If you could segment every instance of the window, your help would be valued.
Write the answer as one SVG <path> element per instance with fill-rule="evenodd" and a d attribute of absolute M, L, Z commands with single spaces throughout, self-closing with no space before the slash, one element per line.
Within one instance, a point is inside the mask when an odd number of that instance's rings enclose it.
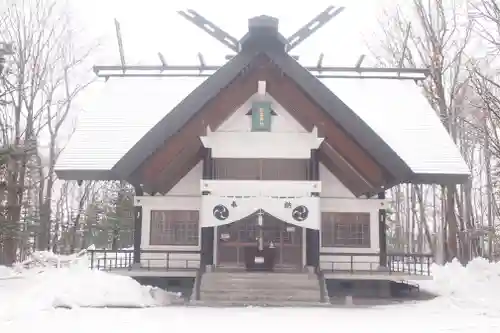
<path fill-rule="evenodd" d="M 370 240 L 370 213 L 340 213 L 324 212 L 322 216 L 321 233 L 322 247 L 341 247 L 364 248 L 369 248 L 371 243 Z"/>
<path fill-rule="evenodd" d="M 296 181 L 301 180 L 307 180 L 308 170 L 308 159 L 254 159 L 250 158 L 244 159 L 237 159 L 221 158 L 215 160 L 215 178 L 223 180 L 292 180 Z"/>
<path fill-rule="evenodd" d="M 189 211 L 173 210 L 167 211 L 153 210 L 151 213 L 150 245 L 169 245 L 192 246 L 198 245 L 199 241 L 199 211 Z"/>

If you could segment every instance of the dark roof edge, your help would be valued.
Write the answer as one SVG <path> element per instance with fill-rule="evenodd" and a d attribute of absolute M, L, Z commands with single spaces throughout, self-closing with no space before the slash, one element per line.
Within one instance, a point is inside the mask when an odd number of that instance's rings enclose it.
<path fill-rule="evenodd" d="M 168 113 L 150 130 L 119 160 L 112 169 L 113 172 L 125 179 L 129 177 L 134 171 L 170 137 L 176 133 L 180 129 L 208 102 L 235 79 L 240 72 L 250 63 L 254 56 L 246 53 L 239 53 L 207 79 L 201 84 Z"/>
<path fill-rule="evenodd" d="M 56 177 L 61 180 L 100 180 L 104 181 L 109 180 L 121 180 L 123 179 L 110 170 L 94 170 L 70 169 L 68 170 L 55 170 Z"/>
<path fill-rule="evenodd" d="M 407 179 L 412 176 L 412 171 L 408 166 L 390 146 L 380 138 L 378 134 L 370 127 L 358 116 L 354 112 L 317 78 L 304 68 L 294 59 L 289 55 L 285 53 L 284 54 L 267 52 L 268 55 L 272 60 L 286 75 L 290 77 L 338 123 L 342 127 L 348 132 L 351 137 L 362 146 L 366 153 L 371 156 L 397 179 Z"/>
<path fill-rule="evenodd" d="M 449 185 L 457 185 L 466 184 L 470 180 L 471 174 L 453 174 L 431 173 L 414 173 L 411 179 L 411 183 L 416 184 L 426 184 Z"/>
<path fill-rule="evenodd" d="M 449 186 L 466 184 L 471 179 L 469 174 L 450 174 L 428 173 L 413 173 L 411 178 L 403 180 L 391 182 L 382 187 L 377 188 L 375 191 L 368 193 L 369 196 L 374 195 L 379 192 L 385 191 L 390 189 L 397 185 L 404 184 L 427 185 L 438 185 Z"/>

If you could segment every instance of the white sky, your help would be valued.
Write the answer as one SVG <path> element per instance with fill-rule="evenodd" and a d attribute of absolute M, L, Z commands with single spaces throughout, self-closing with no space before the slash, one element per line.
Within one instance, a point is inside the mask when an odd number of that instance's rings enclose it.
<path fill-rule="evenodd" d="M 383 7 L 394 4 L 396 0 L 341 0 L 327 1 L 323 0 L 288 2 L 264 0 L 254 0 L 250 2 L 242 2 L 222 0 L 203 1 L 199 0 L 172 1 L 160 0 L 70 0 L 73 14 L 83 28 L 84 43 L 100 41 L 100 50 L 93 55 L 91 63 L 100 65 L 107 64 L 118 65 L 120 61 L 115 33 L 114 17 L 120 21 L 127 64 L 160 64 L 157 53 L 162 52 L 169 64 L 197 65 L 197 52 L 203 53 L 207 65 L 222 65 L 225 61 L 225 56 L 233 52 L 178 14 L 176 10 L 193 9 L 235 37 L 240 39 L 247 30 L 248 18 L 264 14 L 280 18 L 280 31 L 286 38 L 330 5 L 344 6 L 345 10 L 295 49 L 292 54 L 299 55 L 302 63 L 314 65 L 320 53 L 325 53 L 323 65 L 353 66 L 361 54 L 368 54 L 367 41 L 376 43 L 371 34 L 380 26 L 377 20 Z M 67 132 L 61 135 L 61 145 L 66 141 L 71 128 L 75 125 L 73 118 L 100 93 L 103 82 L 93 85 L 82 94 L 75 105 L 75 112 L 67 125 Z"/>
<path fill-rule="evenodd" d="M 322 0 L 289 2 L 262 0 L 256 0 L 249 2 L 220 0 L 210 1 L 190 0 L 173 2 L 164 0 L 84 0 L 74 0 L 76 11 L 87 27 L 88 36 L 107 36 L 106 55 L 98 60 L 118 63 L 119 59 L 115 40 L 113 18 L 117 18 L 121 24 L 126 56 L 129 63 L 159 63 L 156 53 L 161 50 L 169 63 L 197 63 L 196 52 L 202 52 L 209 63 L 218 64 L 224 61 L 224 56 L 231 51 L 207 34 L 177 14 L 176 10 L 192 8 L 239 39 L 246 32 L 248 18 L 263 14 L 274 16 L 280 19 L 280 31 L 287 37 L 329 5 L 345 5 L 346 10 L 321 29 L 296 50 L 305 59 L 315 61 L 321 51 L 336 62 L 341 59 L 352 65 L 364 48 L 364 43 L 359 37 L 359 32 L 371 32 L 376 25 L 377 12 L 387 0 L 368 1 L 364 0 L 346 0 L 326 1 Z"/>
<path fill-rule="evenodd" d="M 301 55 L 301 62 L 314 64 L 321 52 L 325 53 L 324 63 L 339 65 L 354 65 L 360 54 L 367 52 L 366 43 L 362 35 L 369 38 L 370 33 L 378 27 L 377 17 L 383 5 L 395 0 L 341 0 L 327 1 L 323 0 L 288 2 L 261 0 L 254 0 L 250 2 L 219 0 L 206 1 L 196 0 L 171 1 L 161 0 L 72 0 L 74 12 L 84 27 L 84 36 L 92 41 L 101 40 L 101 50 L 95 57 L 95 64 L 119 64 L 119 57 L 113 19 L 117 18 L 121 25 L 127 64 L 160 64 L 156 52 L 162 52 L 169 64 L 197 64 L 197 53 L 201 52 L 208 64 L 218 65 L 223 63 L 225 55 L 230 54 L 230 50 L 200 29 L 177 14 L 177 10 L 192 8 L 237 38 L 241 38 L 247 30 L 247 18 L 263 14 L 274 16 L 280 19 L 280 30 L 286 38 L 329 5 L 339 6 L 344 5 L 346 9 L 297 48 L 292 53 Z"/>

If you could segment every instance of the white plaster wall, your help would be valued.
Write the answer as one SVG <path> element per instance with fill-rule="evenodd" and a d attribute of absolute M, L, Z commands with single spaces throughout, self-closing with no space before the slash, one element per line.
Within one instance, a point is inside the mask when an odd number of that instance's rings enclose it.
<path fill-rule="evenodd" d="M 320 175 L 320 179 L 322 186 L 321 197 L 328 198 L 355 198 L 355 196 L 341 183 L 339 179 L 335 176 L 320 162 L 319 171 Z"/>
<path fill-rule="evenodd" d="M 201 204 L 200 185 L 200 181 L 202 177 L 202 169 L 204 163 L 200 162 L 192 169 L 164 196 L 151 196 L 137 197 L 136 200 L 140 200 L 140 205 L 142 205 L 142 220 L 141 249 L 148 250 L 189 251 L 200 251 L 200 243 L 196 246 L 150 245 L 151 210 L 200 210 Z M 190 254 L 178 253 L 169 255 L 169 267 L 174 268 L 186 268 L 187 264 L 189 269 L 199 267 L 200 259 L 200 254 Z M 166 254 L 143 254 L 141 257 L 141 264 L 145 267 L 165 267 L 166 263 Z M 198 234 L 201 236 L 201 226 Z"/>
<path fill-rule="evenodd" d="M 201 161 L 193 168 L 165 195 L 168 196 L 200 196 L 200 181 L 202 178 L 203 162 Z"/>
<path fill-rule="evenodd" d="M 317 148 L 321 142 L 317 137 L 317 132 L 312 133 L 307 131 L 280 105 L 269 95 L 268 96 L 271 101 L 272 107 L 276 114 L 271 116 L 271 132 L 253 132 L 251 129 L 252 119 L 251 115 L 247 115 L 252 106 L 252 102 L 253 98 L 251 98 L 242 105 L 217 128 L 212 130 L 216 131 L 202 138 L 206 147 L 212 148 L 212 154 L 214 158 L 273 158 L 296 159 L 309 159 L 311 152 L 311 148 Z"/>
<path fill-rule="evenodd" d="M 273 109 L 277 115 L 272 117 L 271 122 L 271 132 L 282 133 L 306 133 L 307 131 L 287 111 L 268 94 L 268 96 L 272 104 Z M 251 108 L 252 102 L 252 98 L 250 98 L 216 129 L 212 129 L 218 132 L 251 132 L 251 116 L 246 114 Z"/>
<path fill-rule="evenodd" d="M 320 164 L 320 179 L 322 183 L 322 187 L 320 207 L 322 212 L 365 212 L 370 214 L 370 248 L 332 247 L 323 247 L 321 243 L 320 252 L 329 254 L 320 256 L 320 268 L 327 270 L 332 270 L 331 261 L 335 262 L 335 269 L 350 269 L 350 265 L 351 258 L 348 256 L 335 256 L 336 253 L 367 253 L 376 254 L 380 252 L 378 218 L 378 210 L 385 206 L 384 200 L 374 199 L 357 199 L 324 165 Z M 359 256 L 354 258 L 354 269 L 361 270 L 377 269 L 379 265 L 379 256 Z"/>

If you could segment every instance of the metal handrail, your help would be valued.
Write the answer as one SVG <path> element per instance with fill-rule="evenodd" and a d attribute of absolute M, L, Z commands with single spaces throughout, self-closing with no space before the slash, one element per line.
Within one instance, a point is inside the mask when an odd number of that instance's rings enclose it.
<path fill-rule="evenodd" d="M 190 259 L 172 258 L 172 255 L 189 254 L 200 254 L 200 251 L 147 250 L 141 250 L 141 254 L 160 254 L 165 255 L 161 258 L 145 258 L 141 259 L 141 264 L 145 262 L 147 263 L 145 265 L 141 265 L 141 269 L 149 270 L 153 270 L 191 269 L 196 270 L 200 268 L 201 259 Z M 114 269 L 127 269 L 131 270 L 134 263 L 133 250 L 119 250 L 98 249 L 94 250 L 88 250 L 90 257 L 90 268 L 99 270 L 110 271 Z M 151 264 L 154 262 L 158 262 L 160 261 L 165 262 L 165 265 L 160 266 Z M 172 263 L 180 263 L 184 263 L 180 268 L 178 264 L 173 267 Z"/>
<path fill-rule="evenodd" d="M 433 257 L 431 254 L 417 253 L 388 253 L 385 265 L 381 265 L 379 261 L 371 261 L 355 259 L 362 257 L 380 257 L 380 253 L 339 253 L 321 252 L 319 257 L 324 256 L 320 261 L 323 271 L 330 272 L 347 272 L 351 274 L 358 272 L 373 274 L 380 273 L 381 271 L 386 272 L 390 275 L 394 273 L 406 273 L 409 275 L 414 275 L 431 276 L 431 266 L 433 262 Z M 348 258 L 348 260 L 334 259 L 327 259 L 332 256 L 337 257 Z M 368 266 L 368 269 L 360 269 L 359 266 Z M 347 265 L 349 268 L 338 268 Z M 326 264 L 327 268 L 324 267 Z"/>

